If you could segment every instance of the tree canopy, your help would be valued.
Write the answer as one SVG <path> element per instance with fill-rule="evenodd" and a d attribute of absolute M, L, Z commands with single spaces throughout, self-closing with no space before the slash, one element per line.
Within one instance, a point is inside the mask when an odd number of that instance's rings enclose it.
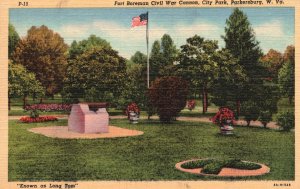
<path fill-rule="evenodd" d="M 15 27 L 11 24 L 9 24 L 9 29 L 8 44 L 9 42 L 8 47 L 8 56 L 11 60 L 12 56 L 13 52 L 14 52 L 16 47 L 20 40 L 20 39 L 19 35 L 15 29 Z"/>
<path fill-rule="evenodd" d="M 9 63 L 8 70 L 8 87 L 9 107 L 10 110 L 10 99 L 12 98 L 23 97 L 23 106 L 27 105 L 26 104 L 26 97 L 30 95 L 38 95 L 38 93 L 41 97 L 44 93 L 44 89 L 41 84 L 37 79 L 36 81 L 35 74 L 31 73 L 22 66 L 23 65 L 17 64 Z"/>
<path fill-rule="evenodd" d="M 87 101 L 109 101 L 118 100 L 116 99 L 120 94 L 124 86 L 124 82 L 126 78 L 126 68 L 125 59 L 118 55 L 118 52 L 114 50 L 109 46 L 107 42 L 98 39 L 102 38 L 95 37 L 91 37 L 87 40 L 82 40 L 85 42 L 90 43 L 89 41 L 96 39 L 96 41 L 103 41 L 100 43 L 91 43 L 95 45 L 90 46 L 77 54 L 71 55 L 75 58 L 70 58 L 68 61 L 68 65 L 66 74 L 66 78 L 64 82 L 64 98 L 73 102 L 79 101 L 79 98 L 83 98 Z M 83 44 L 80 42 L 76 44 Z"/>
<path fill-rule="evenodd" d="M 64 42 L 63 38 L 57 33 L 56 33 L 44 25 L 39 27 L 34 26 L 29 29 L 26 37 L 20 40 L 12 57 L 13 62 L 21 64 L 28 70 L 34 73 L 37 79 L 41 82 L 42 86 L 46 89 L 46 95 L 52 95 L 62 90 L 62 82 L 64 78 L 67 61 L 66 56 L 68 46 Z"/>
<path fill-rule="evenodd" d="M 190 82 L 191 86 L 195 89 L 200 90 L 202 95 L 203 109 L 203 113 L 205 113 L 207 109 L 207 102 L 208 104 L 207 98 L 208 88 L 210 83 L 213 79 L 216 72 L 217 66 L 216 62 L 213 61 L 212 58 L 213 55 L 218 48 L 217 41 L 210 40 L 206 40 L 196 34 L 194 37 L 188 38 L 186 44 L 181 46 L 181 52 L 179 56 L 179 60 L 178 71 L 179 75 L 185 79 Z"/>

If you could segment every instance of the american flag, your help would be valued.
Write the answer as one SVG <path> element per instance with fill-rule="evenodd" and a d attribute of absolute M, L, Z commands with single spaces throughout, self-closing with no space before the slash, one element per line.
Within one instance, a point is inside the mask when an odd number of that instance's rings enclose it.
<path fill-rule="evenodd" d="M 132 18 L 131 28 L 132 27 L 147 25 L 148 19 L 148 13 L 144 13 L 140 15 Z"/>

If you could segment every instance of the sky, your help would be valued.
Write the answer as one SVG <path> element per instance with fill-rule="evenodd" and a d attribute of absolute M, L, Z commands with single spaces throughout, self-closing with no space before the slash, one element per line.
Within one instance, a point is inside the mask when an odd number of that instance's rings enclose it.
<path fill-rule="evenodd" d="M 71 44 L 73 40 L 79 41 L 87 38 L 92 34 L 107 40 L 115 50 L 119 51 L 120 55 L 126 58 L 130 58 L 136 51 L 140 51 L 146 54 L 146 26 L 142 26 L 131 28 L 131 22 L 132 18 L 148 11 L 149 13 L 149 45 L 150 51 L 154 40 L 158 40 L 166 33 L 171 36 L 177 48 L 184 44 L 187 38 L 194 36 L 196 34 L 206 39 L 217 40 L 220 48 L 224 47 L 224 42 L 221 36 L 224 35 L 224 29 L 226 20 L 232 12 L 233 8 L 134 8 L 87 8 L 81 9 L 75 8 L 61 9 L 54 8 L 50 9 L 10 9 L 9 14 L 10 23 L 14 25 L 17 31 L 21 37 L 26 37 L 28 29 L 34 26 L 38 26 L 45 25 L 62 36 L 67 44 Z M 273 8 L 270 7 L 266 8 L 240 8 L 247 16 L 256 35 L 256 39 L 260 42 L 260 46 L 264 53 L 268 53 L 269 49 L 274 49 L 283 52 L 288 45 L 294 45 L 295 31 L 295 13 L 294 8 Z"/>

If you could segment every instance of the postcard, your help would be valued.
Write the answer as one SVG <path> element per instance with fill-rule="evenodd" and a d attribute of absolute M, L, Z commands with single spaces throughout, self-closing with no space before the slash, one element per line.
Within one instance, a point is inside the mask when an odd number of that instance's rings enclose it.
<path fill-rule="evenodd" d="M 299 188 L 299 170 L 298 95 L 297 63 L 299 59 L 299 3 L 295 0 L 171 0 L 155 1 L 147 0 L 125 1 L 121 0 L 95 1 L 63 0 L 45 1 L 30 0 L 25 1 L 1 1 L 0 20 L 1 43 L 0 60 L 1 79 L 0 92 L 1 125 L 0 178 L 0 188 L 76 189 L 137 188 Z"/>

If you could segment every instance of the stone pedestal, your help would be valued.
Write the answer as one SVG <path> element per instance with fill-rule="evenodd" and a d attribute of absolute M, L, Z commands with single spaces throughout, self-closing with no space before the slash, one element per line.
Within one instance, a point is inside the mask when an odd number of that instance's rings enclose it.
<path fill-rule="evenodd" d="M 129 113 L 130 123 L 134 124 L 138 123 L 138 121 L 139 117 L 137 113 L 133 112 L 131 112 Z"/>
<path fill-rule="evenodd" d="M 72 107 L 70 115 L 68 119 L 68 130 L 80 133 L 107 133 L 109 132 L 108 128 L 109 120 L 109 116 L 106 110 L 106 108 L 99 108 L 96 112 L 89 109 L 89 105 L 87 104 L 73 104 Z"/>
<path fill-rule="evenodd" d="M 234 134 L 233 133 L 233 127 L 229 125 L 222 125 L 224 126 L 220 127 L 220 130 L 221 134 L 228 135 Z"/>

